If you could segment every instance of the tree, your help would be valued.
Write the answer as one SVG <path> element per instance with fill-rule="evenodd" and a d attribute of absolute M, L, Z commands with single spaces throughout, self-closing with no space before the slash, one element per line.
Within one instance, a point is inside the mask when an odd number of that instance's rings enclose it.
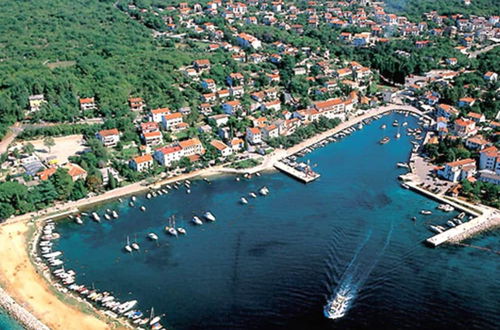
<path fill-rule="evenodd" d="M 111 173 L 108 169 L 108 174 L 107 172 L 108 178 L 108 188 L 111 190 L 116 188 L 118 183 L 116 179 Z"/>
<path fill-rule="evenodd" d="M 67 170 L 62 168 L 58 168 L 54 174 L 50 177 L 50 181 L 53 183 L 56 190 L 58 194 L 58 198 L 61 200 L 65 200 L 69 197 L 74 185 L 72 177 L 69 175 Z"/>
<path fill-rule="evenodd" d="M 51 150 L 51 149 L 54 145 L 55 147 L 55 142 L 53 138 L 51 137 L 46 137 L 43 141 L 44 146 L 48 147 L 49 151 L 50 154 Z"/>
<path fill-rule="evenodd" d="M 88 192 L 85 186 L 84 180 L 80 179 L 75 182 L 71 191 L 70 198 L 72 200 L 77 200 L 86 197 Z"/>
<path fill-rule="evenodd" d="M 33 144 L 31 143 L 27 143 L 27 144 L 23 146 L 23 152 L 29 155 L 33 154 L 33 153 L 35 150 L 35 148 Z"/>

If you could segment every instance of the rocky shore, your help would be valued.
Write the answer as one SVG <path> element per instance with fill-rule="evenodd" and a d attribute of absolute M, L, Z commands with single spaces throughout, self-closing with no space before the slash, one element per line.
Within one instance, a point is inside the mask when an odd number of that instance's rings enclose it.
<path fill-rule="evenodd" d="M 4 309 L 15 319 L 23 325 L 26 329 L 41 330 L 49 330 L 49 328 L 40 321 L 24 308 L 15 301 L 0 287 L 0 305 Z"/>

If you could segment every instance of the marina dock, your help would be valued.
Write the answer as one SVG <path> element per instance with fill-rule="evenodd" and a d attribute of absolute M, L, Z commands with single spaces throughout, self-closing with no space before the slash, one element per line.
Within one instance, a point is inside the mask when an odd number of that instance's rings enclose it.
<path fill-rule="evenodd" d="M 438 201 L 452 206 L 456 209 L 466 213 L 475 217 L 455 227 L 450 228 L 427 239 L 425 242 L 431 246 L 436 247 L 444 243 L 456 243 L 468 238 L 477 233 L 500 224 L 500 215 L 490 210 L 479 210 L 478 207 L 461 201 L 455 201 L 447 197 L 435 194 L 422 188 L 411 182 L 407 182 L 407 184 L 411 189 Z"/>
<path fill-rule="evenodd" d="M 275 163 L 274 162 L 274 167 L 283 172 L 305 183 L 308 183 L 313 181 L 320 177 L 320 174 L 317 173 L 311 170 L 308 170 L 302 171 L 295 168 L 282 162 L 283 161 L 279 161 Z"/>

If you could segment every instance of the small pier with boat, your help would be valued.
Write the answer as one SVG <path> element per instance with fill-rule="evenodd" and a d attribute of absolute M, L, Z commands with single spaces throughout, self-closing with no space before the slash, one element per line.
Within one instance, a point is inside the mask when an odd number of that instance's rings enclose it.
<path fill-rule="evenodd" d="M 274 167 L 283 172 L 305 183 L 308 183 L 313 181 L 320 177 L 320 175 L 312 170 L 309 164 L 303 163 L 299 163 L 291 162 L 286 160 L 282 160 L 275 163 Z"/>

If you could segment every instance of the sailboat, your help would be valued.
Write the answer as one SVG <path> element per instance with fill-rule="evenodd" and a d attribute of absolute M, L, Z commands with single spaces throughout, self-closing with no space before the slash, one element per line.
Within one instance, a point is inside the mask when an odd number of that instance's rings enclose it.
<path fill-rule="evenodd" d="M 134 241 L 131 245 L 131 247 L 135 250 L 139 250 L 140 248 L 138 243 L 137 242 L 137 236 Z"/>
<path fill-rule="evenodd" d="M 400 132 L 400 126 L 398 126 L 398 130 L 396 135 L 395 136 L 396 139 L 399 139 L 401 135 Z"/>
<path fill-rule="evenodd" d="M 154 307 L 153 309 L 152 307 L 150 316 L 149 321 L 149 325 L 151 326 L 157 323 L 161 320 L 161 317 L 160 316 L 156 316 L 155 318 L 154 313 Z"/>
<path fill-rule="evenodd" d="M 175 228 L 175 216 L 172 215 L 169 219 L 169 225 L 165 227 L 166 232 L 171 235 L 173 236 L 177 236 L 178 234 L 177 230 Z"/>
<path fill-rule="evenodd" d="M 129 236 L 127 236 L 127 243 L 124 248 L 127 252 L 132 252 L 132 247 L 131 249 L 130 243 Z"/>
<path fill-rule="evenodd" d="M 153 234 L 152 232 L 148 234 L 148 238 L 154 241 L 158 240 L 158 236 L 154 233 Z"/>
<path fill-rule="evenodd" d="M 197 216 L 193 216 L 192 222 L 197 225 L 202 225 L 203 223 L 201 219 Z"/>

